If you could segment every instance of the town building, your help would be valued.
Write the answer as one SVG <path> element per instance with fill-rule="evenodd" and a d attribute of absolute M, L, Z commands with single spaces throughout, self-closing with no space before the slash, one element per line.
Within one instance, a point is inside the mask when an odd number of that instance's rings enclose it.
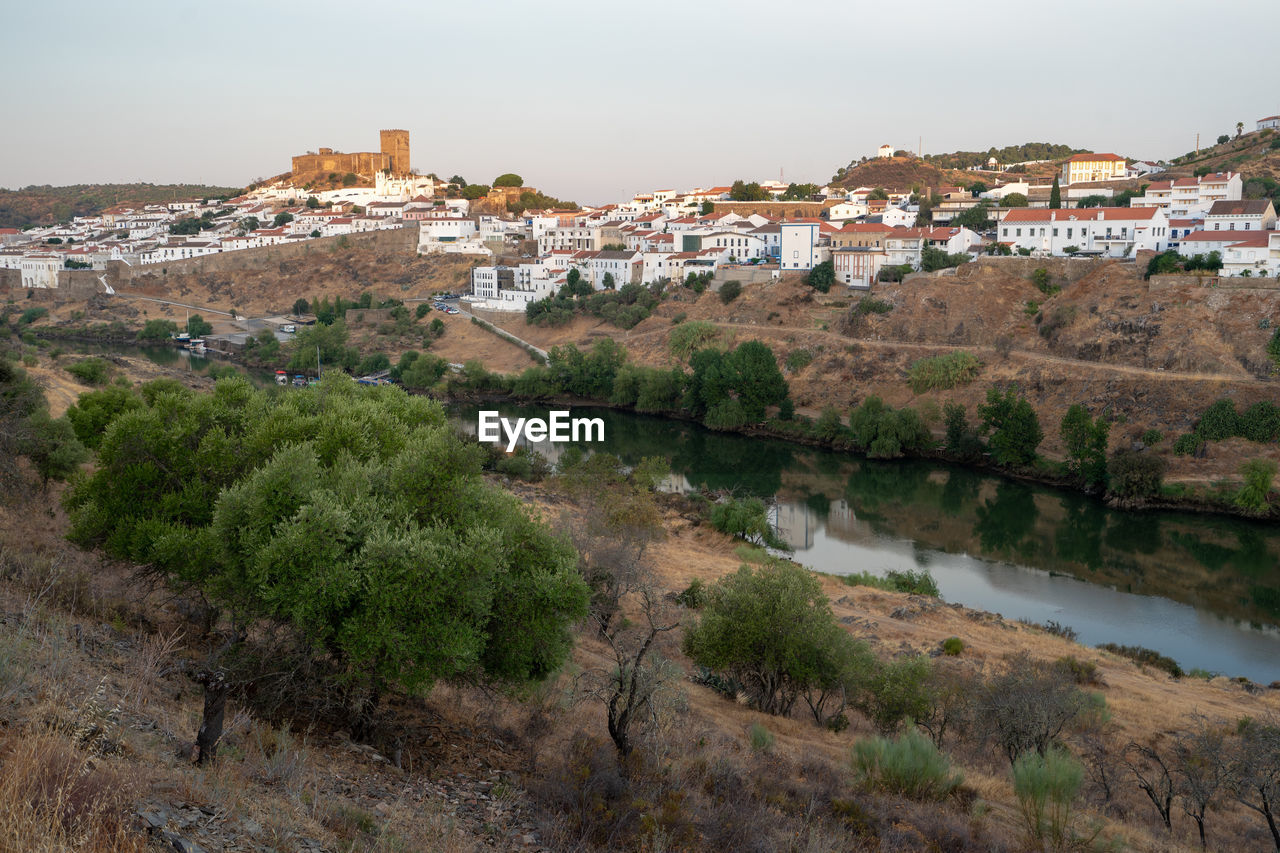
<path fill-rule="evenodd" d="M 1090 254 L 1111 257 L 1132 257 L 1140 250 L 1163 251 L 1168 247 L 1169 237 L 1168 219 L 1161 209 L 1153 207 L 1141 208 L 1104 207 L 1078 209 L 1040 209 L 1022 208 L 1009 211 L 999 225 L 998 241 L 1015 249 L 1026 249 L 1038 255 Z"/>
<path fill-rule="evenodd" d="M 1085 183 L 1126 179 L 1126 159 L 1112 153 L 1082 153 L 1070 156 L 1063 164 L 1060 179 L 1061 185 L 1066 186 L 1075 183 Z"/>

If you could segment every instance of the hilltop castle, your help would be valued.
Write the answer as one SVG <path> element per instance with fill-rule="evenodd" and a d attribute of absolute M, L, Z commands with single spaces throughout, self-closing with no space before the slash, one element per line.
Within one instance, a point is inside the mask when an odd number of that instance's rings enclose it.
<path fill-rule="evenodd" d="M 292 156 L 292 173 L 297 174 L 310 172 L 351 173 L 370 176 L 380 172 L 403 176 L 410 174 L 410 154 L 409 131 L 401 129 L 380 129 L 380 152 L 340 153 L 329 148 L 320 148 L 318 153 Z"/>

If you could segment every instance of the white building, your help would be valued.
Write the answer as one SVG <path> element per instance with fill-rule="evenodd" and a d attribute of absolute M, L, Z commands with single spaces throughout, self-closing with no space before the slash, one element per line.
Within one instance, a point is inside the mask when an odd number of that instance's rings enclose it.
<path fill-rule="evenodd" d="M 1236 201 L 1242 199 L 1242 179 L 1238 172 L 1221 172 L 1202 176 L 1154 182 L 1148 186 L 1144 195 L 1130 199 L 1130 207 L 1159 207 L 1171 219 L 1202 219 L 1212 205 L 1218 201 Z"/>
<path fill-rule="evenodd" d="M 1272 202 L 1268 199 L 1249 199 L 1251 200 L 1217 201 L 1209 208 L 1204 217 L 1203 231 L 1227 231 L 1231 230 L 1258 231 L 1270 230 L 1275 227 L 1277 216 Z"/>
<path fill-rule="evenodd" d="M 1253 233 L 1240 242 L 1228 245 L 1223 252 L 1223 262 L 1222 275 L 1241 276 L 1247 271 L 1251 277 L 1267 277 L 1280 276 L 1280 231 Z"/>
<path fill-rule="evenodd" d="M 877 154 L 877 158 L 891 158 L 894 156 L 895 148 L 891 145 L 886 144 L 879 147 Z"/>
<path fill-rule="evenodd" d="M 829 221 L 834 222 L 841 222 L 866 216 L 869 212 L 866 203 L 841 202 L 826 209 L 826 214 Z"/>
<path fill-rule="evenodd" d="M 784 222 L 779 225 L 780 261 L 780 270 L 809 270 L 821 262 L 817 248 L 820 235 L 819 222 Z"/>
<path fill-rule="evenodd" d="M 889 261 L 885 248 L 869 246 L 833 248 L 831 254 L 836 279 L 850 287 L 860 289 L 869 289 L 878 276 L 880 269 Z"/>
<path fill-rule="evenodd" d="M 1271 129 L 1275 130 L 1280 128 L 1280 115 L 1275 115 L 1257 120 L 1256 126 L 1256 130 Z"/>
<path fill-rule="evenodd" d="M 478 233 L 476 222 L 470 218 L 460 217 L 438 217 L 440 218 L 424 219 L 419 221 L 419 241 L 420 251 L 429 251 L 428 244 L 439 243 L 454 243 L 472 240 Z"/>
<path fill-rule="evenodd" d="M 57 288 L 57 272 L 62 266 L 62 260 L 54 254 L 38 253 L 21 257 L 20 265 L 22 286 L 28 288 Z"/>
<path fill-rule="evenodd" d="M 1096 253 L 1110 257 L 1133 257 L 1138 250 L 1163 251 L 1169 244 L 1168 220 L 1163 211 L 1155 207 L 1139 208 L 1105 207 L 1080 209 L 1038 209 L 1024 208 L 1011 210 L 1000 223 L 998 241 L 1017 249 L 1028 249 L 1039 255 L 1066 255 L 1068 246 L 1081 253 Z"/>

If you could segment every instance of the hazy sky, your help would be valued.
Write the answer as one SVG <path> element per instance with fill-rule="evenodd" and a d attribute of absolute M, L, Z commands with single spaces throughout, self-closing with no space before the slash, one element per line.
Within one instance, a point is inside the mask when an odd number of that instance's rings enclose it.
<path fill-rule="evenodd" d="M 837 168 L 885 144 L 936 152 L 1045 141 L 1148 158 L 1176 156 L 1245 122 L 1280 112 L 1280 80 L 1273 56 L 1280 6 L 1276 0 L 1096 0 L 995 2 L 757 2 L 753 0 L 651 0 L 647 2 L 262 2 L 68 2 L 55 5 L 5 0 L 0 10 L 4 49 L 0 54 L 0 186 L 139 181 L 239 185 L 288 170 L 291 155 L 324 146 L 346 151 L 378 150 L 378 128 L 408 128 L 414 167 L 483 184 L 509 170 L 552 195 L 595 204 L 646 190 L 725 184 L 738 177 L 826 182 Z"/>

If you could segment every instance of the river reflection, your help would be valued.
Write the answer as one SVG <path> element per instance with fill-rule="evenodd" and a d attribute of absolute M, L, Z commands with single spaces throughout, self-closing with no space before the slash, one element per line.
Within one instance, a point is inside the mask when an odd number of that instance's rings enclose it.
<path fill-rule="evenodd" d="M 1085 643 L 1113 642 L 1153 647 L 1184 665 L 1267 682 L 1280 679 L 1280 528 L 1238 519 L 1182 513 L 1132 513 L 1116 511 L 1084 495 L 980 474 L 965 468 L 916 460 L 875 461 L 848 454 L 814 450 L 782 442 L 712 432 L 690 424 L 611 410 L 575 409 L 574 414 L 605 419 L 605 443 L 591 447 L 614 453 L 630 464 L 648 455 L 672 460 L 671 490 L 728 489 L 774 499 L 774 521 L 801 564 L 834 574 L 929 568 L 946 600 L 1037 622 L 1054 620 L 1074 628 Z M 546 408 L 499 405 L 504 417 L 545 416 Z M 453 406 L 457 422 L 475 432 L 477 406 Z M 543 443 L 534 446 L 554 460 L 563 448 Z"/>

